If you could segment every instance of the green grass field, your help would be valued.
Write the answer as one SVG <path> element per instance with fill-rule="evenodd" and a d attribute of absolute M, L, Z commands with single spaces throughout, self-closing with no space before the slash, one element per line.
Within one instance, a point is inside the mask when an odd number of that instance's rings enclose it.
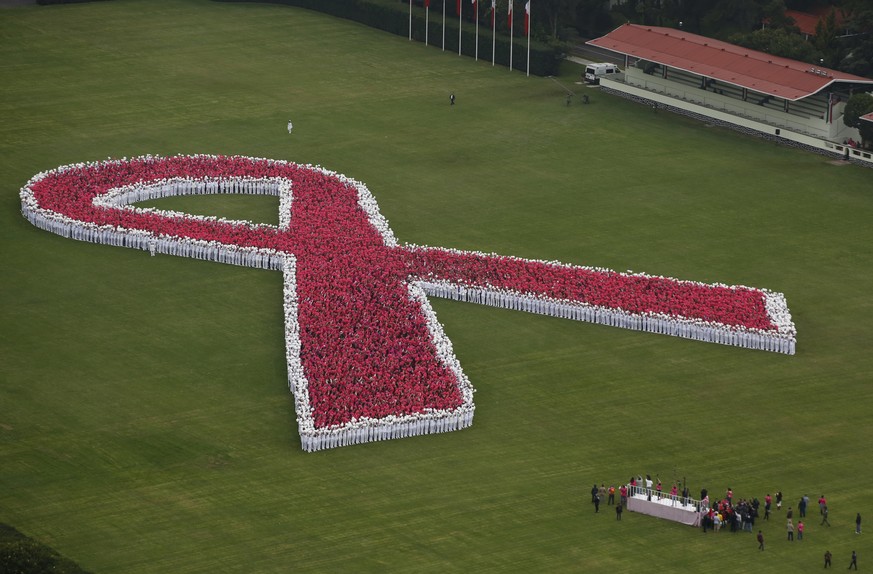
<path fill-rule="evenodd" d="M 843 569 L 855 548 L 862 569 L 873 563 L 871 534 L 853 535 L 856 511 L 873 523 L 870 498 L 873 313 L 873 170 L 830 164 L 827 159 L 652 110 L 573 84 L 581 70 L 567 64 L 559 81 L 591 97 L 591 104 L 568 106 L 557 84 L 307 11 L 282 6 L 184 1 L 129 0 L 0 11 L 0 519 L 97 573 L 284 572 L 800 572 L 820 569 L 826 548 Z M 366 182 L 400 240 L 784 291 L 798 328 L 798 355 L 789 357 L 433 299 L 433 304 L 477 393 L 475 425 L 466 431 L 305 454 L 300 447 L 284 363 L 280 274 L 71 241 L 31 227 L 19 214 L 18 190 L 32 175 L 64 163 L 146 154 L 223 153 L 313 162 Z M 783 512 L 762 525 L 769 547 L 760 554 L 751 534 L 712 534 L 630 513 L 619 523 L 608 506 L 596 516 L 589 502 L 591 483 L 624 481 L 637 473 L 687 478 L 692 490 L 760 497 L 781 489 L 792 507 L 803 494 L 829 496 L 832 528 L 821 529 L 813 508 L 804 542 L 785 543 Z M 276 223 L 275 198 L 199 197 L 158 202 L 178 209 Z"/>

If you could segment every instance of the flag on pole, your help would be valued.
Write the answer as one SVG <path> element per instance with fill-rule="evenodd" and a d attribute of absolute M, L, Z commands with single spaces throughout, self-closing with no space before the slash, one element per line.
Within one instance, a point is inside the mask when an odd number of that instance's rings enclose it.
<path fill-rule="evenodd" d="M 530 76 L 530 0 L 527 0 L 527 4 L 524 5 L 524 32 L 527 36 L 527 75 Z"/>
<path fill-rule="evenodd" d="M 491 5 L 491 26 L 493 30 L 495 26 L 496 0 L 492 0 Z"/>
<path fill-rule="evenodd" d="M 530 26 L 529 24 L 530 20 L 531 0 L 527 0 L 525 7 L 525 33 L 527 37 L 527 58 L 526 75 L 529 76 L 530 74 Z"/>
<path fill-rule="evenodd" d="M 525 5 L 525 10 L 524 31 L 525 35 L 529 35 L 530 8 L 530 0 L 528 0 Z"/>
<path fill-rule="evenodd" d="M 513 13 L 513 0 L 509 0 L 508 5 L 508 20 L 507 24 L 510 29 L 512 29 L 513 23 L 513 17 L 512 19 Z"/>
<path fill-rule="evenodd" d="M 456 0 L 456 7 L 457 15 L 460 16 L 462 12 L 462 7 L 461 0 Z"/>
<path fill-rule="evenodd" d="M 430 0 L 424 0 L 424 5 L 426 9 L 426 26 L 425 41 L 425 45 L 428 45 L 429 22 L 429 10 Z"/>

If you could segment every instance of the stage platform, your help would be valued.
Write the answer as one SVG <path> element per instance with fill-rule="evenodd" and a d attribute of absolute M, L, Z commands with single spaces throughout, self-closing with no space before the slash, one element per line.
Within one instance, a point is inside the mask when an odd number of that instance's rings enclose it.
<path fill-rule="evenodd" d="M 700 527 L 701 514 L 697 511 L 699 503 L 697 500 L 689 499 L 687 504 L 683 504 L 681 497 L 673 498 L 669 495 L 662 494 L 659 500 L 655 492 L 652 493 L 650 501 L 645 493 L 640 493 L 628 497 L 627 510 L 689 525 Z"/>

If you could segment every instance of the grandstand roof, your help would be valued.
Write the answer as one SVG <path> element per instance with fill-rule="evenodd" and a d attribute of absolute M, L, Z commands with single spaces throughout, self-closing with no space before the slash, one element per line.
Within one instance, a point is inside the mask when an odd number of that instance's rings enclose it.
<path fill-rule="evenodd" d="M 725 42 L 671 28 L 638 25 L 628 23 L 617 28 L 605 36 L 586 42 L 588 44 L 711 78 L 769 95 L 794 101 L 810 96 L 835 83 L 844 82 L 855 84 L 873 85 L 873 80 L 745 48 Z"/>
<path fill-rule="evenodd" d="M 869 113 L 860 117 L 861 120 L 865 120 L 871 122 L 873 122 L 873 112 Z"/>

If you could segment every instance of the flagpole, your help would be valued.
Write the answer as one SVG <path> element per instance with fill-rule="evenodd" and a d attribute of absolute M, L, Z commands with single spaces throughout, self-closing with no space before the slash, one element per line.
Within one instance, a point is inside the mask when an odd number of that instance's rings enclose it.
<path fill-rule="evenodd" d="M 510 47 L 509 66 L 509 70 L 512 71 L 513 67 L 513 47 L 514 43 L 513 40 L 514 20 L 512 16 L 513 6 L 513 0 L 509 0 L 509 7 L 510 29 Z"/>
<path fill-rule="evenodd" d="M 410 0 L 409 3 L 409 41 L 413 40 L 412 39 L 412 0 Z"/>
<path fill-rule="evenodd" d="M 462 0 L 457 0 L 458 13 L 459 21 L 459 42 L 458 55 L 461 56 L 462 54 L 461 48 L 462 40 L 461 33 L 462 35 Z"/>
<path fill-rule="evenodd" d="M 446 11 L 446 0 L 443 0 L 442 21 L 442 51 L 445 51 L 445 33 Z"/>
<path fill-rule="evenodd" d="M 496 0 L 492 0 L 492 10 L 491 14 L 492 32 L 492 67 L 494 67 L 496 61 L 495 57 L 496 39 Z"/>
<path fill-rule="evenodd" d="M 428 44 L 429 22 L 429 2 L 426 2 L 426 26 L 425 43 L 426 47 Z"/>
<path fill-rule="evenodd" d="M 479 3 L 478 0 L 473 0 L 474 10 L 474 18 L 476 22 L 475 44 L 475 61 L 478 61 L 478 50 L 479 28 L 479 17 L 478 7 Z"/>
<path fill-rule="evenodd" d="M 527 38 L 527 75 L 529 78 L 530 72 L 530 19 L 531 5 L 530 7 L 531 0 L 528 0 L 526 6 L 525 26 L 526 30 Z"/>

